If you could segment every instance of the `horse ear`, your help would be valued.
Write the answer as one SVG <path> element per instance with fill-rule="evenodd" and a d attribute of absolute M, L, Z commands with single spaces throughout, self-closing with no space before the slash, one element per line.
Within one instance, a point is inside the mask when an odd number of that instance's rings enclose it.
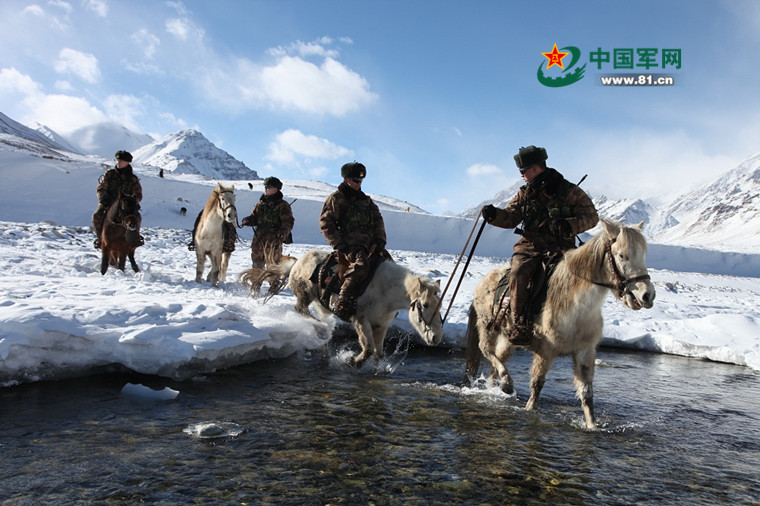
<path fill-rule="evenodd" d="M 613 222 L 604 219 L 600 219 L 603 225 L 606 233 L 610 238 L 615 238 L 619 235 L 620 230 L 619 226 Z"/>
<path fill-rule="evenodd" d="M 640 231 L 642 230 L 645 223 L 645 222 L 643 219 L 641 222 L 633 226 L 632 228 L 638 229 Z"/>

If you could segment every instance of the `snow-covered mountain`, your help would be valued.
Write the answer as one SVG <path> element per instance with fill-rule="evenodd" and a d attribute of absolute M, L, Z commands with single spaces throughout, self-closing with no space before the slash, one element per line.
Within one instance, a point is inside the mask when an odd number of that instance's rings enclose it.
<path fill-rule="evenodd" d="M 242 180 L 261 179 L 256 172 L 237 160 L 225 151 L 218 148 L 195 129 L 187 129 L 167 135 L 161 139 L 141 147 L 132 153 L 136 161 L 144 165 L 150 165 L 171 173 L 200 175 L 211 179 Z"/>
<path fill-rule="evenodd" d="M 57 142 L 39 131 L 30 128 L 19 123 L 0 112 L 0 139 L 4 144 L 23 146 L 27 149 L 51 156 L 56 155 L 60 158 L 61 154 L 55 151 L 70 151 L 67 146 Z"/>
<path fill-rule="evenodd" d="M 115 152 L 121 150 L 133 151 L 153 141 L 151 136 L 135 132 L 115 123 L 109 122 L 105 122 L 79 128 L 65 137 L 68 143 L 77 148 L 80 153 L 100 156 L 107 159 L 112 159 Z"/>
<path fill-rule="evenodd" d="M 750 157 L 737 167 L 724 173 L 713 182 L 686 194 L 678 196 L 665 205 L 655 206 L 642 199 L 614 200 L 601 196 L 592 196 L 600 216 L 628 223 L 645 222 L 645 233 L 650 241 L 666 245 L 695 247 L 741 253 L 755 253 L 760 251 L 760 153 Z M 205 180 L 248 181 L 260 178 L 257 173 L 215 146 L 196 130 L 184 130 L 167 136 L 156 142 L 151 139 L 148 144 L 132 151 L 138 173 L 157 174 L 160 167 L 169 173 L 198 176 Z M 80 149 L 81 156 L 70 151 L 79 144 L 65 145 L 54 132 L 39 126 L 34 131 L 0 113 L 0 142 L 13 149 L 50 159 L 110 165 L 113 154 L 117 149 L 126 149 L 123 133 L 127 130 L 101 124 L 90 128 L 90 132 L 103 128 L 95 137 L 106 138 L 109 132 L 114 133 L 113 147 L 102 155 L 106 160 L 87 158 L 94 153 Z M 310 181 L 294 181 L 299 187 L 289 194 L 314 195 L 314 203 L 322 201 L 335 187 L 325 183 Z M 460 214 L 464 218 L 474 218 L 483 205 L 490 203 L 502 207 L 514 196 L 521 184 L 517 183 Z M 371 195 L 382 209 L 427 213 L 415 205 L 389 197 Z M 253 186 L 252 190 L 261 191 L 259 187 Z M 131 139 L 139 138 L 127 133 Z"/>
<path fill-rule="evenodd" d="M 79 149 L 68 142 L 64 137 L 48 127 L 37 122 L 32 123 L 30 128 L 41 133 L 56 145 L 60 146 L 67 151 L 73 153 L 82 154 Z"/>
<path fill-rule="evenodd" d="M 645 222 L 644 232 L 650 241 L 664 244 L 677 245 L 736 252 L 760 252 L 760 153 L 748 158 L 738 166 L 725 172 L 714 181 L 688 193 L 675 197 L 672 201 L 656 207 L 642 199 L 629 199 L 615 200 L 602 196 L 591 196 L 600 216 L 626 223 Z M 500 191 L 492 197 L 461 213 L 462 217 L 475 218 L 483 205 L 490 204 L 503 208 L 519 190 L 520 182 L 511 187 Z"/>
<path fill-rule="evenodd" d="M 675 225 L 661 230 L 654 234 L 655 240 L 713 249 L 723 249 L 729 241 L 734 251 L 756 251 L 760 244 L 760 153 L 748 158 L 737 167 L 726 172 L 714 181 L 677 198 L 663 208 L 664 212 L 672 216 L 679 222 Z M 743 249 L 737 250 L 737 245 Z"/>

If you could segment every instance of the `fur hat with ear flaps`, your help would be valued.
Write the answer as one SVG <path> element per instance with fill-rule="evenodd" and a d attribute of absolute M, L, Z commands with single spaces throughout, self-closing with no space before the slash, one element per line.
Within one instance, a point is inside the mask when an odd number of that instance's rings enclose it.
<path fill-rule="evenodd" d="M 114 155 L 116 160 L 122 160 L 131 163 L 133 159 L 132 155 L 128 152 L 123 150 L 119 150 Z"/>
<path fill-rule="evenodd" d="M 535 146 L 531 145 L 531 146 L 520 148 L 518 154 L 514 155 L 514 159 L 518 168 L 524 169 L 533 165 L 540 165 L 548 159 L 548 156 L 545 148 Z"/>
<path fill-rule="evenodd" d="M 353 162 L 344 164 L 341 168 L 341 176 L 344 178 L 360 178 L 362 179 L 366 177 L 366 169 L 364 165 L 355 161 Z"/>
<path fill-rule="evenodd" d="M 281 190 L 283 185 L 281 181 L 278 178 L 272 176 L 265 178 L 263 181 L 264 186 L 271 186 L 277 189 L 277 190 Z"/>

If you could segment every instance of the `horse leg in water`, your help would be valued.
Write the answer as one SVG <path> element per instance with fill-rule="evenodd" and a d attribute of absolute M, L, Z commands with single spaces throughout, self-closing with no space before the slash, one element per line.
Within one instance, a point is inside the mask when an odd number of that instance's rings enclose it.
<path fill-rule="evenodd" d="M 136 262 L 134 255 L 134 250 L 133 250 L 128 253 L 128 257 L 130 262 L 131 268 L 132 268 L 134 272 L 139 272 L 140 270 Z"/>
<path fill-rule="evenodd" d="M 500 367 L 495 372 L 493 367 L 491 368 L 491 377 L 496 372 L 498 372 L 500 389 L 506 394 L 511 395 L 514 393 L 514 389 L 513 380 L 506 365 L 514 352 L 515 348 L 506 338 L 504 334 L 498 336 L 494 352 L 495 358 Z"/>
<path fill-rule="evenodd" d="M 545 382 L 545 378 L 548 371 L 553 363 L 554 359 L 542 356 L 535 352 L 531 369 L 531 378 L 530 382 L 531 392 L 530 398 L 526 404 L 526 410 L 532 410 L 537 407 L 540 394 Z"/>
<path fill-rule="evenodd" d="M 359 343 L 361 347 L 361 352 L 349 360 L 349 363 L 353 366 L 357 368 L 361 367 L 366 360 L 372 355 L 378 356 L 374 347 L 374 343 L 372 333 L 372 325 L 367 321 L 361 321 L 357 319 L 354 324 L 358 337 Z"/>
<path fill-rule="evenodd" d="M 501 342 L 506 340 L 497 335 L 491 338 L 497 342 L 492 346 L 488 341 L 484 344 L 481 340 L 481 351 L 484 357 L 489 361 L 491 368 L 489 375 L 489 380 L 495 380 L 498 376 L 499 387 L 505 393 L 510 395 L 514 392 L 513 381 L 506 366 L 506 362 L 512 353 L 512 348 L 508 341 L 505 343 Z"/>
<path fill-rule="evenodd" d="M 593 380 L 595 365 L 595 351 L 593 348 L 581 350 L 573 354 L 574 372 L 574 381 L 576 388 L 577 396 L 580 398 L 587 428 L 591 429 L 596 427 L 594 412 L 593 397 Z"/>
<path fill-rule="evenodd" d="M 388 328 L 388 324 L 377 324 L 372 326 L 372 336 L 376 353 L 376 355 L 380 358 L 384 357 L 384 342 L 387 332 Z"/>

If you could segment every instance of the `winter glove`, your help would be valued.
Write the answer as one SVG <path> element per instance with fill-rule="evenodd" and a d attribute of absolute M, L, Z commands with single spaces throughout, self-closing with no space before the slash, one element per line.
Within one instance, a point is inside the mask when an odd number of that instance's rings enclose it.
<path fill-rule="evenodd" d="M 486 222 L 490 222 L 494 220 L 497 214 L 497 208 L 490 204 L 483 206 L 482 211 L 481 209 L 481 214 Z"/>

